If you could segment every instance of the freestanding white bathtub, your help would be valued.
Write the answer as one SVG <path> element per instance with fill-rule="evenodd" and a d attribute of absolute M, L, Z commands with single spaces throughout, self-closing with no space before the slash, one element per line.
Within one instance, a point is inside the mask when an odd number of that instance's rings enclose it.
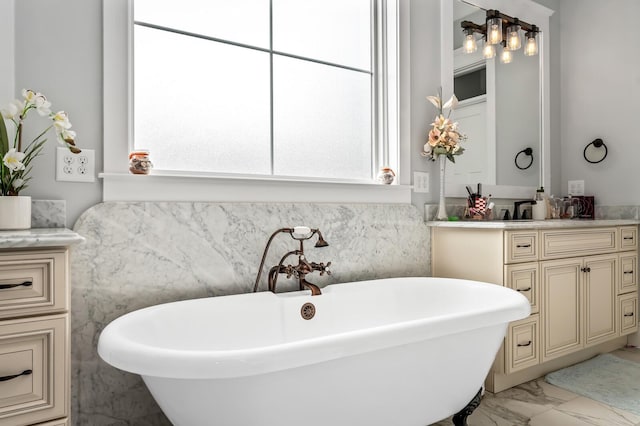
<path fill-rule="evenodd" d="M 155 398 L 173 424 L 185 426 L 424 426 L 452 415 L 466 406 L 481 387 L 503 338 L 508 322 L 529 316 L 530 308 L 527 299 L 515 291 L 496 285 L 463 280 L 436 278 L 395 278 L 326 286 L 320 296 L 310 296 L 308 291 L 278 294 L 266 292 L 190 300 L 155 306 L 124 315 L 107 326 L 100 336 L 98 352 L 105 361 L 120 369 L 141 375 Z M 311 320 L 302 319 L 301 310 L 304 303 L 313 303 L 316 313 Z"/>

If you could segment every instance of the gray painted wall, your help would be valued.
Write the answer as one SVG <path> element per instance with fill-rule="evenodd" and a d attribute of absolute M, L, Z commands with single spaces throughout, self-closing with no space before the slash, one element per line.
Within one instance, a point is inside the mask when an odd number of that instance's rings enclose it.
<path fill-rule="evenodd" d="M 53 104 L 53 110 L 65 110 L 78 135 L 77 142 L 81 148 L 94 149 L 96 153 L 96 171 L 102 171 L 102 0 L 15 0 L 16 23 L 15 28 L 15 85 L 17 95 L 23 87 L 43 92 Z M 24 195 L 30 195 L 37 199 L 65 199 L 67 203 L 67 226 L 71 226 L 80 213 L 102 200 L 102 186 L 100 181 L 92 183 L 55 182 L 55 151 L 57 144 L 52 133 L 41 157 L 35 160 L 31 183 Z M 36 116 L 30 117 L 25 128 L 30 140 L 46 127 L 46 123 L 37 123 Z"/>
<path fill-rule="evenodd" d="M 551 169 L 555 184 L 550 193 L 566 194 L 567 179 L 585 179 L 587 192 L 595 195 L 598 203 L 617 205 L 640 203 L 640 192 L 629 194 L 623 183 L 637 174 L 636 158 L 640 150 L 632 127 L 640 100 L 640 47 L 634 42 L 632 17 L 640 13 L 640 3 L 635 0 L 613 0 L 605 4 L 598 0 L 536 0 L 557 11 L 551 18 Z M 16 88 L 30 87 L 46 94 L 56 107 L 67 110 L 78 134 L 78 142 L 82 147 L 96 150 L 96 170 L 102 169 L 102 0 L 21 0 L 15 2 Z M 433 110 L 424 98 L 438 88 L 440 79 L 439 0 L 411 0 L 411 20 L 424 19 L 424 24 L 412 26 L 411 33 L 411 171 L 428 171 L 431 176 L 431 193 L 413 195 L 412 202 L 417 206 L 437 200 L 438 176 L 437 167 L 419 156 Z M 101 181 L 91 184 L 55 182 L 54 157 L 55 143 L 48 143 L 43 157 L 38 160 L 29 194 L 37 198 L 67 200 L 68 226 L 72 225 L 80 213 L 102 199 Z M 609 157 L 601 165 L 591 165 L 582 160 L 582 148 L 595 137 L 603 137 L 610 147 Z M 617 31 L 611 31 L 607 23 L 622 19 Z M 590 32 L 578 27 L 584 22 L 590 23 Z"/>
<path fill-rule="evenodd" d="M 640 192 L 635 186 L 640 175 L 638 164 L 640 148 L 637 126 L 640 109 L 640 45 L 637 41 L 637 18 L 640 14 L 640 3 L 636 0 L 617 0 L 604 2 L 596 0 L 563 0 L 558 2 L 560 6 L 561 61 L 560 84 L 561 102 L 560 106 L 561 128 L 561 181 L 565 193 L 568 180 L 585 179 L 585 192 L 596 196 L 596 203 L 614 205 L 636 205 L 640 203 Z M 604 140 L 609 149 L 608 157 L 600 164 L 588 164 L 583 157 L 584 147 L 598 136 Z"/>

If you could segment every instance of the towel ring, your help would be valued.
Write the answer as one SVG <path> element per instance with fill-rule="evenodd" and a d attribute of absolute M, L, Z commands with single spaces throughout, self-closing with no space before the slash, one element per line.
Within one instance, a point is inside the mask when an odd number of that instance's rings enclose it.
<path fill-rule="evenodd" d="M 592 164 L 596 164 L 602 162 L 606 157 L 608 153 L 607 147 L 601 138 L 597 138 L 586 146 L 583 151 L 583 155 L 586 161 Z"/>
<path fill-rule="evenodd" d="M 532 154 L 533 150 L 529 147 L 528 147 L 517 153 L 517 154 L 514 161 L 517 168 L 521 170 L 525 170 L 529 168 L 533 164 L 534 158 Z M 527 165 L 523 167 L 518 164 L 518 158 L 521 154 L 525 154 L 526 156 L 530 156 L 530 160 L 528 164 Z"/>

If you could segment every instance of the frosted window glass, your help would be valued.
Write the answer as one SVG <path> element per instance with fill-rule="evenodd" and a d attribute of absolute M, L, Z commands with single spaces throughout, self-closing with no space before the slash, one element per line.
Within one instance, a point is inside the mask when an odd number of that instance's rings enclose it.
<path fill-rule="evenodd" d="M 273 0 L 273 48 L 277 51 L 371 71 L 371 0 L 325 0 L 321 1 L 299 0 Z"/>
<path fill-rule="evenodd" d="M 270 111 L 269 54 L 262 52 L 136 26 L 135 33 L 134 98 L 135 130 L 135 147 L 149 149 L 156 169 L 270 174 Z"/>
<path fill-rule="evenodd" d="M 301 60 L 275 56 L 274 62 L 274 172 L 278 175 L 365 179 L 371 179 L 372 146 L 371 131 L 371 75 Z"/>
<path fill-rule="evenodd" d="M 135 20 L 195 33 L 265 48 L 269 48 L 269 0 L 182 0 L 178 2 L 174 0 L 134 0 L 134 16 Z"/>

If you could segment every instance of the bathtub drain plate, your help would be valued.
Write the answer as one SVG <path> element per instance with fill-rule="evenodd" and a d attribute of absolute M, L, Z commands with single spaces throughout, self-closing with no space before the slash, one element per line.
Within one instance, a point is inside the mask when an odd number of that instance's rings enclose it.
<path fill-rule="evenodd" d="M 306 303 L 302 305 L 301 310 L 300 312 L 303 319 L 308 320 L 312 319 L 315 316 L 316 310 L 315 306 L 311 303 Z"/>

